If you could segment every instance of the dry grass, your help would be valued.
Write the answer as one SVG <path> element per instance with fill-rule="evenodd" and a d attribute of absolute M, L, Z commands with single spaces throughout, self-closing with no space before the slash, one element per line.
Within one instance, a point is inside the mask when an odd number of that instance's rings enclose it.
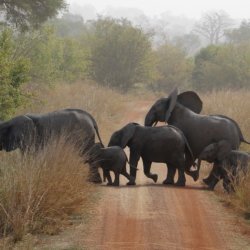
<path fill-rule="evenodd" d="M 235 186 L 235 193 L 232 195 L 230 195 L 229 200 L 239 211 L 243 212 L 246 218 L 246 219 L 250 219 L 250 170 L 246 176 L 241 176 L 241 180 L 239 186 L 237 183 Z"/>
<path fill-rule="evenodd" d="M 208 93 L 201 96 L 203 103 L 203 114 L 222 114 L 232 118 L 238 123 L 240 127 L 245 138 L 250 142 L 250 91 L 240 90 L 236 91 L 230 90 L 221 91 Z M 250 213 L 250 167 L 249 170 L 249 175 L 240 178 L 240 184 L 235 184 L 235 193 L 228 195 L 223 194 L 224 198 L 236 207 L 245 213 Z M 250 152 L 250 146 L 242 142 L 240 149 L 241 150 Z"/>
<path fill-rule="evenodd" d="M 203 109 L 202 113 L 207 114 L 222 114 L 234 119 L 239 125 L 245 138 L 250 141 L 250 91 L 240 90 L 236 91 L 232 90 L 226 90 L 222 91 L 213 92 L 201 95 L 203 102 Z M 241 144 L 242 148 L 247 151 L 250 151 L 250 147 L 245 144 Z"/>
<path fill-rule="evenodd" d="M 30 233 L 34 233 L 41 232 L 51 234 L 58 232 L 68 220 L 68 216 L 77 212 L 82 213 L 84 208 L 90 209 L 93 202 L 93 194 L 96 193 L 96 188 L 89 184 L 86 180 L 88 173 L 88 166 L 84 166 L 83 160 L 71 145 L 65 144 L 63 138 L 56 142 L 52 141 L 46 149 L 38 153 L 30 153 L 23 156 L 17 151 L 9 153 L 5 153 L 1 152 L 0 173 L 0 236 L 6 236 L 10 235 L 14 240 L 18 240 Z M 37 89 L 37 93 L 31 105 L 18 112 L 19 114 L 28 113 L 43 113 L 65 108 L 76 108 L 83 109 L 91 113 L 96 120 L 98 125 L 100 134 L 104 142 L 108 140 L 110 135 L 113 131 L 114 124 L 122 117 L 122 111 L 125 101 L 125 97 L 111 90 L 97 86 L 94 82 L 86 82 L 85 83 L 67 84 L 61 84 L 54 87 L 54 89 Z"/>
<path fill-rule="evenodd" d="M 15 240 L 20 240 L 26 233 L 33 232 L 55 233 L 60 227 L 62 222 L 69 215 L 79 210 L 88 200 L 91 189 L 91 185 L 85 180 L 88 176 L 88 167 L 83 165 L 83 159 L 72 145 L 66 144 L 61 137 L 58 141 L 52 141 L 45 149 L 31 155 L 27 154 L 23 156 L 18 152 L 8 153 L 2 153 L 2 159 L 0 167 L 1 174 L 0 179 L 0 232 L 2 236 L 11 233 Z"/>
<path fill-rule="evenodd" d="M 53 90 L 49 89 L 39 89 L 36 96 L 36 101 L 32 102 L 32 105 L 28 107 L 24 110 L 21 110 L 20 113 L 40 113 L 49 112 L 60 109 L 69 108 L 77 108 L 85 110 L 93 116 L 97 122 L 100 132 L 100 134 L 104 141 L 108 140 L 110 135 L 113 131 L 113 123 L 117 122 L 123 115 L 122 111 L 125 104 L 128 99 L 128 97 L 122 95 L 113 90 L 106 88 L 102 87 L 91 81 L 85 82 L 80 82 L 73 84 L 57 84 Z"/>

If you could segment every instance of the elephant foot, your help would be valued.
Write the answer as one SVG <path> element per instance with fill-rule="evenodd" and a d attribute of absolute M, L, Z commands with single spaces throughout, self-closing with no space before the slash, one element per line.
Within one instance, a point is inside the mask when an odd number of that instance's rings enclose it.
<path fill-rule="evenodd" d="M 185 186 L 185 181 L 178 181 L 174 184 L 177 186 L 180 186 L 181 187 Z"/>
<path fill-rule="evenodd" d="M 210 184 L 210 182 L 208 178 L 204 178 L 203 181 L 203 183 L 207 185 L 208 187 Z"/>
<path fill-rule="evenodd" d="M 173 180 L 169 180 L 167 179 L 163 181 L 163 184 L 166 185 L 174 185 L 174 181 Z"/>
<path fill-rule="evenodd" d="M 131 181 L 131 180 L 125 185 L 136 185 L 135 181 Z"/>
<path fill-rule="evenodd" d="M 158 179 L 158 175 L 157 174 L 153 174 L 152 177 L 153 181 L 156 183 Z"/>
<path fill-rule="evenodd" d="M 199 171 L 194 171 L 190 173 L 190 176 L 194 179 L 192 180 L 197 181 L 199 178 Z"/>
<path fill-rule="evenodd" d="M 213 191 L 214 190 L 214 186 L 209 185 L 208 188 L 209 191 Z"/>
<path fill-rule="evenodd" d="M 218 182 L 218 180 L 216 179 L 214 180 L 209 182 L 208 187 L 209 190 L 213 191 L 215 187 Z"/>

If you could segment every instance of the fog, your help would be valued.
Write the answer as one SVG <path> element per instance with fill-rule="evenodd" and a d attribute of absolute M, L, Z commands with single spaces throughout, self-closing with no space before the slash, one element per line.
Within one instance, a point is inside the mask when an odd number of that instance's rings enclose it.
<path fill-rule="evenodd" d="M 229 14 L 232 18 L 237 19 L 247 19 L 250 17 L 249 10 L 249 5 L 248 1 L 244 0 L 232 0 L 228 1 L 224 0 L 212 0 L 208 1 L 192 0 L 187 1 L 185 0 L 165 1 L 159 0 L 129 0 L 125 1 L 115 0 L 105 0 L 107 1 L 99 0 L 67 0 L 69 7 L 70 12 L 77 14 L 81 14 L 87 18 L 92 18 L 96 17 L 96 14 L 103 14 L 103 15 L 112 13 L 113 15 L 117 15 L 127 17 L 131 14 L 144 15 L 151 17 L 161 16 L 161 14 L 167 12 L 174 16 L 183 16 L 194 19 L 199 19 L 204 12 L 210 11 L 214 11 L 223 10 Z"/>
<path fill-rule="evenodd" d="M 247 1 L 243 0 L 234 1 L 218 0 L 203 1 L 195 0 L 177 0 L 173 1 L 151 0 L 146 1 L 144 0 L 129 0 L 125 1 L 115 0 L 108 0 L 104 1 L 100 0 L 85 1 L 79 0 L 67 0 L 68 4 L 68 11 L 73 14 L 82 16 L 84 21 L 95 19 L 99 16 L 110 16 L 116 18 L 125 18 L 131 21 L 135 25 L 139 25 L 145 30 L 156 30 L 158 34 L 156 40 L 165 40 L 166 36 L 170 39 L 190 33 L 205 13 L 209 12 L 222 11 L 232 19 L 234 25 L 238 26 L 242 20 L 250 18 Z"/>

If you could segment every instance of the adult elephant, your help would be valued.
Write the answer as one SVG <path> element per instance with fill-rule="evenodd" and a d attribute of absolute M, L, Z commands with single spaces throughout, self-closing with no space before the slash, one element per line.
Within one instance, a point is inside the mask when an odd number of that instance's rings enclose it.
<path fill-rule="evenodd" d="M 157 181 L 158 177 L 157 175 L 150 172 L 152 162 L 164 163 L 167 165 L 168 171 L 167 177 L 163 183 L 164 184 L 174 184 L 174 179 L 175 169 L 178 169 L 179 178 L 178 179 L 176 185 L 181 186 L 185 186 L 186 179 L 184 174 L 185 164 L 185 155 L 190 155 L 192 159 L 192 152 L 186 139 L 182 132 L 177 128 L 173 126 L 149 127 L 145 127 L 135 123 L 128 123 L 127 125 L 112 134 L 108 146 L 119 146 L 124 149 L 127 145 L 130 149 L 130 157 L 129 161 L 130 165 L 130 172 L 131 178 L 128 185 L 135 185 L 136 173 L 137 165 L 140 158 L 142 158 L 144 170 L 144 174 L 155 182 Z"/>
<path fill-rule="evenodd" d="M 95 131 L 101 143 L 102 143 L 96 122 L 92 116 L 86 111 L 78 109 L 65 109 L 43 114 L 28 114 L 15 117 L 10 120 L 0 124 L 0 149 L 8 152 L 19 148 L 22 152 L 33 149 L 37 150 L 44 147 L 51 140 L 59 138 L 61 136 L 65 136 L 65 139 L 76 145 L 81 153 L 84 153 L 94 145 L 95 141 Z M 101 179 L 98 172 L 96 171 L 96 178 L 99 182 Z"/>
<path fill-rule="evenodd" d="M 167 123 L 177 127 L 182 130 L 188 141 L 194 156 L 194 158 L 197 158 L 205 147 L 213 143 L 217 143 L 224 140 L 228 142 L 232 150 L 235 150 L 239 148 L 240 141 L 243 141 L 243 136 L 240 137 L 239 133 L 240 129 L 236 122 L 229 118 L 228 119 L 224 116 L 217 115 L 213 116 L 199 114 L 202 109 L 202 102 L 198 95 L 194 91 L 189 91 L 178 94 L 178 90 L 174 89 L 168 97 L 159 99 L 152 105 L 145 118 L 145 126 L 152 126 L 159 121 Z M 226 152 L 221 152 L 221 158 L 216 160 L 216 167 L 220 167 L 221 160 L 228 155 L 230 151 Z M 189 171 L 193 160 L 187 157 L 186 162 L 186 171 Z M 197 172 L 188 172 L 196 181 L 197 177 Z"/>

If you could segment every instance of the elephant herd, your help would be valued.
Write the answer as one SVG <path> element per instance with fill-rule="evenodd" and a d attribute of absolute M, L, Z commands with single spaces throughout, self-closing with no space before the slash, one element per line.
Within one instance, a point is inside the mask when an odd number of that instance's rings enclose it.
<path fill-rule="evenodd" d="M 100 137 L 97 125 L 93 117 L 85 111 L 77 109 L 67 109 L 39 115 L 29 114 L 19 116 L 0 124 L 0 150 L 11 151 L 18 148 L 23 152 L 28 151 L 32 148 L 38 150 L 46 146 L 50 139 L 66 134 L 67 141 L 73 142 L 81 154 L 85 156 L 85 161 L 90 165 L 91 181 L 98 182 L 102 181 L 98 171 L 99 167 L 103 169 L 103 178 L 108 180 L 108 185 L 119 186 L 119 174 L 123 175 L 129 180 L 127 185 L 135 185 L 138 160 L 142 157 L 144 174 L 156 183 L 158 178 L 156 174 L 151 173 L 151 162 L 165 163 L 168 170 L 166 178 L 162 184 L 173 184 L 184 187 L 186 182 L 185 174 L 190 175 L 194 181 L 198 181 L 201 161 L 204 160 L 214 165 L 208 177 L 202 181 L 212 190 L 221 178 L 223 181 L 223 185 L 226 191 L 233 191 L 233 177 L 235 180 L 240 170 L 246 173 L 250 159 L 250 154 L 239 150 L 240 142 L 249 143 L 244 138 L 238 124 L 232 119 L 223 115 L 201 115 L 202 101 L 194 91 L 187 91 L 179 94 L 176 87 L 168 97 L 158 99 L 147 112 L 145 119 L 144 126 L 132 122 L 127 124 L 119 130 L 113 133 L 107 147 L 104 147 Z M 130 150 L 129 161 L 123 150 L 127 145 Z M 115 178 L 113 182 L 109 172 L 114 171 Z M 130 166 L 130 174 L 125 170 L 128 162 Z M 174 183 L 176 169 L 178 173 L 178 181 Z M 169 125 L 155 126 L 159 122 L 164 122 Z M 95 143 L 95 133 L 99 139 L 100 143 Z"/>

